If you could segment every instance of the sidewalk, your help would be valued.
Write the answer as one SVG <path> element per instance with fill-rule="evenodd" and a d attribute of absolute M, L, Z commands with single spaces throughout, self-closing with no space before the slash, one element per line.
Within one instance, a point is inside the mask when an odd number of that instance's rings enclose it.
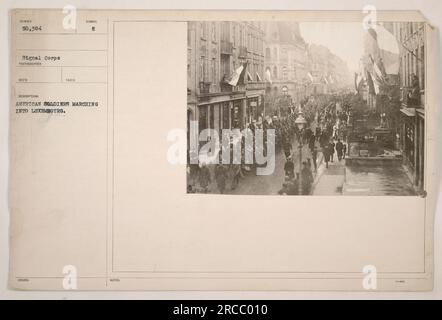
<path fill-rule="evenodd" d="M 335 156 L 334 162 L 329 162 L 329 168 L 326 168 L 325 162 L 322 163 L 318 169 L 318 173 L 313 184 L 312 190 L 312 195 L 341 195 L 343 190 L 343 186 L 345 181 L 345 160 L 338 161 Z"/>

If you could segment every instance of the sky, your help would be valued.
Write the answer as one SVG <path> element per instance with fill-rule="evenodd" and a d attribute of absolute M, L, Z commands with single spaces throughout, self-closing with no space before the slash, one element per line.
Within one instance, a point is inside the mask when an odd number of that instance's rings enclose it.
<path fill-rule="evenodd" d="M 345 61 L 352 72 L 358 71 L 359 63 L 363 53 L 363 40 L 364 30 L 361 22 L 302 22 L 300 25 L 300 32 L 306 42 L 325 46 L 329 48 L 331 52 L 337 55 Z"/>

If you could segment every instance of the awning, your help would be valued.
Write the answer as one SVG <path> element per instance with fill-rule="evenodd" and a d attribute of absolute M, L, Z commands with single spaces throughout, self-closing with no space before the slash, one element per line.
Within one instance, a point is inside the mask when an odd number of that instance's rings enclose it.
<path fill-rule="evenodd" d="M 425 109 L 421 108 L 417 108 L 415 109 L 417 114 L 423 117 L 425 117 Z"/>

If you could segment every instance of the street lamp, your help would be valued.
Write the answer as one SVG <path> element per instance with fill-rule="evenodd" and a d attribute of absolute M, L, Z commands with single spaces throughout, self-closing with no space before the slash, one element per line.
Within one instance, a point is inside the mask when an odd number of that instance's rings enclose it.
<path fill-rule="evenodd" d="M 303 139 L 302 134 L 307 122 L 304 117 L 302 111 L 301 106 L 299 106 L 299 109 L 298 116 L 295 121 L 295 123 L 298 129 L 298 137 L 299 157 L 299 169 L 298 194 L 302 195 L 302 171 L 301 173 L 302 167 L 302 157 Z"/>

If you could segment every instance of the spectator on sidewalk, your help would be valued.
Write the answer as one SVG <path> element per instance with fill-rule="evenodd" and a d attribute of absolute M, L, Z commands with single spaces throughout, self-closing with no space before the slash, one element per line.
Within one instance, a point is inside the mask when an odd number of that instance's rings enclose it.
<path fill-rule="evenodd" d="M 196 193 L 192 186 L 192 185 L 189 184 L 187 187 L 187 193 Z"/>
<path fill-rule="evenodd" d="M 291 179 L 294 177 L 294 162 L 292 161 L 292 157 L 289 155 L 287 158 L 286 162 L 284 166 L 285 176 Z"/>
<path fill-rule="evenodd" d="M 281 190 L 278 191 L 278 194 L 283 195 L 297 195 L 298 193 L 298 180 L 294 179 L 286 179 Z"/>
<path fill-rule="evenodd" d="M 193 186 L 197 184 L 197 182 L 199 174 L 200 166 L 199 168 L 198 164 L 190 164 L 188 165 L 189 175 L 189 180 L 188 180 L 190 184 L 191 185 Z"/>
<path fill-rule="evenodd" d="M 339 161 L 341 161 L 343 153 L 343 146 L 342 142 L 338 139 L 337 143 L 336 144 L 336 149 L 338 160 Z"/>
<path fill-rule="evenodd" d="M 330 141 L 329 145 L 330 161 L 331 162 L 333 162 L 334 158 L 335 148 L 335 143 L 332 141 Z"/>
<path fill-rule="evenodd" d="M 330 159 L 330 149 L 329 151 L 330 147 L 328 143 L 327 146 L 326 144 L 322 150 L 324 159 L 324 160 L 326 164 L 326 168 L 328 168 L 329 163 Z"/>
<path fill-rule="evenodd" d="M 316 138 L 314 134 L 313 133 L 310 137 L 309 144 L 309 148 L 311 152 L 313 150 L 315 146 Z"/>
<path fill-rule="evenodd" d="M 292 150 L 292 146 L 290 142 L 290 140 L 287 136 L 284 140 L 284 153 L 286 158 L 288 158 L 291 154 Z"/>
<path fill-rule="evenodd" d="M 305 195 L 309 195 L 313 181 L 313 176 L 311 171 L 308 167 L 307 161 L 306 163 L 304 160 L 303 165 L 303 167 L 301 172 L 302 186 L 302 194 Z"/>
<path fill-rule="evenodd" d="M 309 143 L 312 135 L 313 135 L 313 131 L 308 127 L 309 128 L 305 129 L 304 138 L 304 143 Z"/>
<path fill-rule="evenodd" d="M 318 139 L 318 143 L 321 136 L 321 129 L 319 125 L 317 125 L 315 132 L 315 137 L 317 141 Z"/>
<path fill-rule="evenodd" d="M 241 166 L 241 164 L 233 164 L 233 177 L 231 187 L 232 190 L 235 190 L 239 184 L 240 178 L 244 177 L 243 176 Z"/>
<path fill-rule="evenodd" d="M 203 193 L 207 193 L 208 192 L 208 188 L 211 182 L 211 177 L 210 172 L 206 164 L 202 163 L 199 171 L 198 180 Z"/>
<path fill-rule="evenodd" d="M 317 172 L 317 149 L 318 148 L 314 147 L 311 153 L 312 155 L 312 160 L 314 168 L 314 171 Z"/>
<path fill-rule="evenodd" d="M 225 189 L 226 185 L 227 175 L 227 169 L 224 165 L 220 164 L 216 166 L 215 171 L 215 178 L 217 185 L 218 188 L 221 194 L 224 194 Z"/>

